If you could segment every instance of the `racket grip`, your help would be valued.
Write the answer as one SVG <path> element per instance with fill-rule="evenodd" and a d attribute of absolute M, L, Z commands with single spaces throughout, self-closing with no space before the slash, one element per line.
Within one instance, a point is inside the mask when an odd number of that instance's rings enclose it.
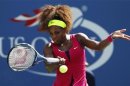
<path fill-rule="evenodd" d="M 58 63 L 60 60 L 57 58 L 46 58 L 46 62 L 50 64 L 54 63 Z"/>
<path fill-rule="evenodd" d="M 47 58 L 39 54 L 36 54 L 40 57 L 43 58 L 44 62 L 48 63 L 49 64 L 56 63 L 60 62 L 59 58 L 57 58 L 47 57 Z"/>

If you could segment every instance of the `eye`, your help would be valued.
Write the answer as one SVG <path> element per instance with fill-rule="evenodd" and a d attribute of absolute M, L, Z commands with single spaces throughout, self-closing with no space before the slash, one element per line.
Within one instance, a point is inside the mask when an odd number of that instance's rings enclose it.
<path fill-rule="evenodd" d="M 54 34 L 50 32 L 49 34 L 52 36 Z"/>
<path fill-rule="evenodd" d="M 60 32 L 59 31 L 55 31 L 55 33 L 57 36 Z"/>

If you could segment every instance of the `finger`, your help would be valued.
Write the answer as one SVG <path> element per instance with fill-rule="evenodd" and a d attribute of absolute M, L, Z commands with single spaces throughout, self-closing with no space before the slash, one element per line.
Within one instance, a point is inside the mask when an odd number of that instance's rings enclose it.
<path fill-rule="evenodd" d="M 129 35 L 124 34 L 125 37 L 130 37 Z"/>
<path fill-rule="evenodd" d="M 120 31 L 121 33 L 126 31 L 126 29 L 121 29 Z"/>
<path fill-rule="evenodd" d="M 130 40 L 130 36 L 125 34 L 121 34 L 123 35 L 122 36 L 118 37 L 126 40 Z"/>
<path fill-rule="evenodd" d="M 60 59 L 62 57 L 58 56 L 56 57 Z"/>
<path fill-rule="evenodd" d="M 123 39 L 128 40 L 130 40 L 130 38 L 124 37 L 123 38 Z"/>
<path fill-rule="evenodd" d="M 130 40 L 130 36 L 125 34 L 124 33 L 124 38 L 128 40 Z"/>
<path fill-rule="evenodd" d="M 62 57 L 57 56 L 58 59 L 60 59 L 60 61 L 66 61 L 66 59 L 64 58 L 60 58 Z"/>

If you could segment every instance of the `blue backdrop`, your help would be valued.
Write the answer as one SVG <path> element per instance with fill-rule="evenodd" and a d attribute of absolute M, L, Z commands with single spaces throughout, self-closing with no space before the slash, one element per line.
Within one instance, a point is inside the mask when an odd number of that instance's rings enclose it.
<path fill-rule="evenodd" d="M 82 32 L 86 34 L 91 38 L 99 41 L 105 38 L 112 32 L 117 29 L 126 28 L 127 30 L 126 34 L 130 34 L 130 1 L 128 0 L 73 0 L 21 0 L 0 0 L 0 55 L 0 86 L 52 86 L 53 81 L 55 77 L 50 75 L 48 76 L 45 74 L 44 76 L 43 64 L 40 64 L 35 67 L 29 71 L 21 72 L 14 72 L 8 67 L 7 62 L 7 55 L 9 51 L 10 48 L 15 44 L 22 42 L 26 42 L 31 44 L 34 45 L 37 50 L 42 54 L 43 45 L 49 41 L 50 39 L 48 34 L 46 33 L 42 33 L 37 31 L 38 27 L 38 23 L 37 17 L 38 13 L 36 9 L 38 9 L 47 4 L 51 4 L 55 5 L 60 4 L 66 4 L 71 6 L 72 8 L 74 20 L 74 25 L 72 30 L 70 33 Z M 129 67 L 130 63 L 129 64 L 130 58 L 130 41 L 129 41 L 118 39 L 119 40 L 114 40 L 114 42 L 103 51 L 94 51 L 86 48 L 87 60 L 89 64 L 88 71 L 91 71 L 94 75 L 96 79 L 96 86 L 130 86 L 130 65 Z M 13 21 L 10 19 L 14 19 L 18 21 Z M 27 23 L 27 25 L 24 24 Z"/>

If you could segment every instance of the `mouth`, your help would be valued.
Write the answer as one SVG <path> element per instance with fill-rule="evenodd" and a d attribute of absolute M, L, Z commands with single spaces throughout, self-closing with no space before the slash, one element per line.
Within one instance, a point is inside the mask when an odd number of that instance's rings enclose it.
<path fill-rule="evenodd" d="M 62 44 L 62 42 L 57 40 L 53 40 L 55 44 L 60 45 Z"/>
<path fill-rule="evenodd" d="M 55 44 L 59 45 L 62 44 L 56 41 L 54 41 Z"/>

